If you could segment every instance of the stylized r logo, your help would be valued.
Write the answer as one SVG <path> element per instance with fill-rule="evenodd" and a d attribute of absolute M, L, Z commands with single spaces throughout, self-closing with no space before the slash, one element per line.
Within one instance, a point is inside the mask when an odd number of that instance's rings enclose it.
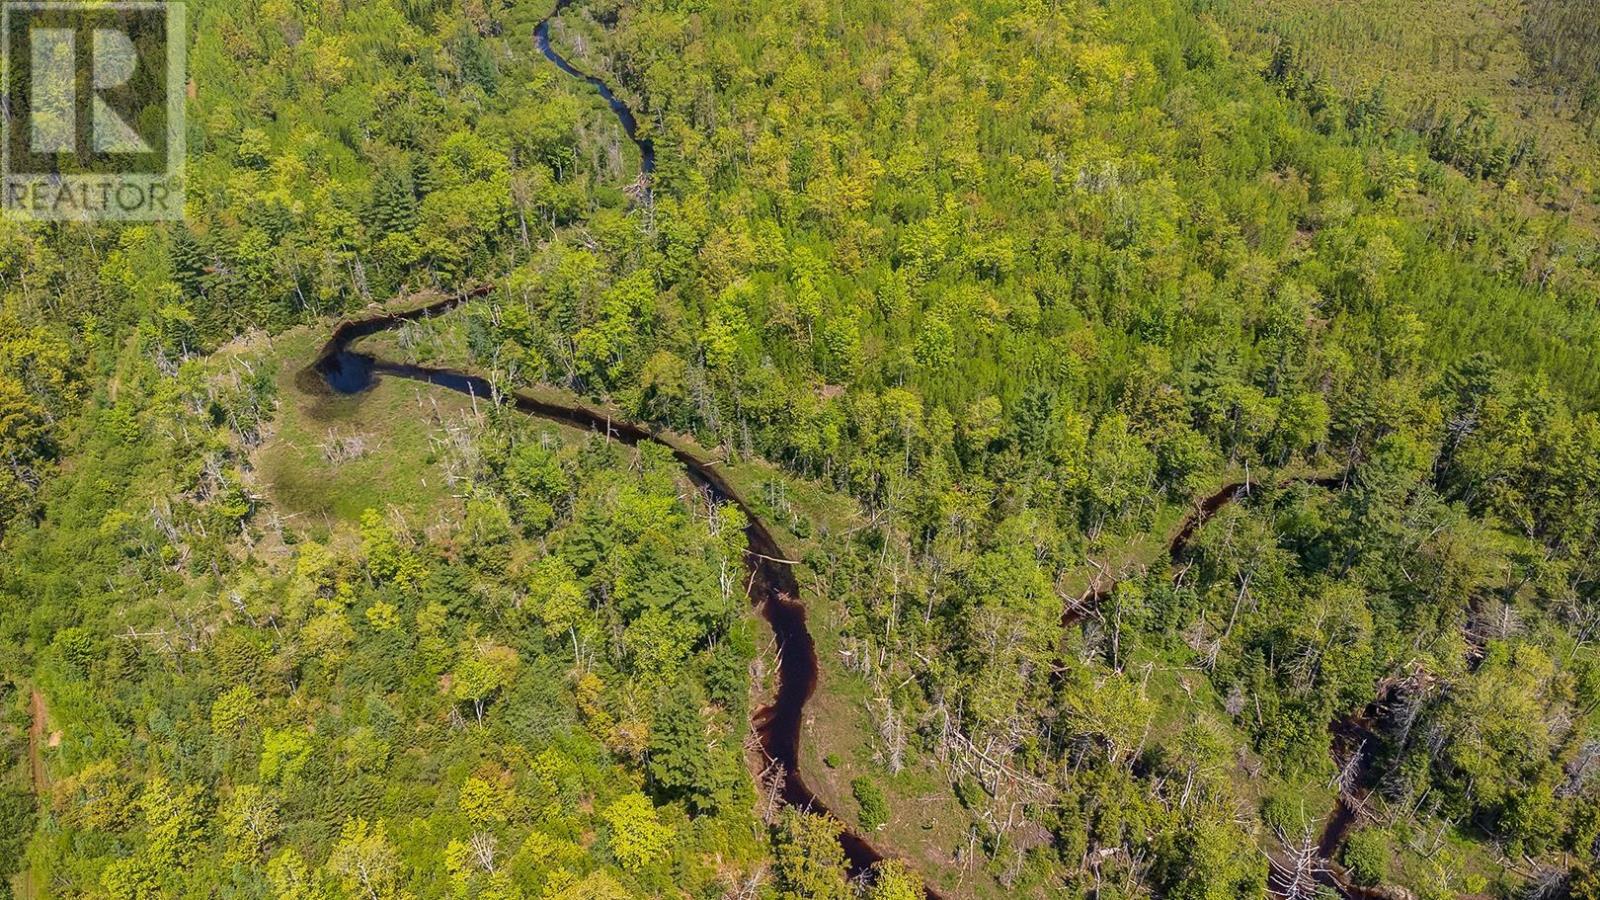
<path fill-rule="evenodd" d="M 76 153 L 77 115 L 76 69 L 77 33 L 74 29 L 38 28 L 31 31 L 32 92 L 31 149 L 37 153 Z M 152 148 L 106 102 L 99 93 L 126 85 L 133 77 L 138 65 L 138 54 L 128 35 L 115 29 L 97 28 L 92 31 L 91 85 L 95 94 L 92 98 L 90 144 L 94 153 L 117 154 L 150 153 Z"/>

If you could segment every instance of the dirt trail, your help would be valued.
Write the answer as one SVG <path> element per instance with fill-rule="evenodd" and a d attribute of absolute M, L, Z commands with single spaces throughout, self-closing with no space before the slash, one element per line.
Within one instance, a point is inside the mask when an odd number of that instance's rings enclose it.
<path fill-rule="evenodd" d="M 43 797 L 48 791 L 49 786 L 43 759 L 42 750 L 48 713 L 43 695 L 35 688 L 31 691 L 30 702 L 31 722 L 29 730 L 29 764 L 32 789 L 35 797 Z"/>
<path fill-rule="evenodd" d="M 28 737 L 28 756 L 31 789 L 37 804 L 43 803 L 49 792 L 49 784 L 43 757 L 48 712 L 44 697 L 40 691 L 33 689 L 30 694 L 29 708 L 30 712 L 30 723 Z M 30 868 L 25 867 L 15 877 L 16 895 L 23 900 L 36 900 L 38 892 Z"/>

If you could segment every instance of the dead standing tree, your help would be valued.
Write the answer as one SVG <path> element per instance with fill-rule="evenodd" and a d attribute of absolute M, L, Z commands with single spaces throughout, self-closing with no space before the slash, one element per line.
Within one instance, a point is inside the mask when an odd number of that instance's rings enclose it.
<path fill-rule="evenodd" d="M 1278 836 L 1285 849 L 1281 855 L 1275 857 L 1269 854 L 1271 869 L 1269 887 L 1274 896 L 1288 900 L 1310 900 L 1318 896 L 1318 879 L 1327 872 L 1312 832 L 1307 827 L 1298 839 L 1291 839 L 1280 831 Z"/>
<path fill-rule="evenodd" d="M 954 725 L 946 707 L 941 706 L 942 726 L 937 748 L 938 758 L 949 767 L 971 772 L 990 793 L 997 797 L 1006 792 L 1030 802 L 1041 803 L 1054 802 L 1058 797 L 1057 789 L 1045 781 L 1014 769 L 1001 758 L 1003 754 L 995 747 L 992 738 L 986 748 L 980 748 Z"/>

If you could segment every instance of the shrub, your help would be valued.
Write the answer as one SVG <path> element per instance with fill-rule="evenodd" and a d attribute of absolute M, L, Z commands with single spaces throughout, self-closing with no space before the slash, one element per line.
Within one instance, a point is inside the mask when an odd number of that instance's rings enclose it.
<path fill-rule="evenodd" d="M 1374 886 L 1383 881 L 1387 874 L 1389 851 L 1386 835 L 1378 829 L 1364 828 L 1353 832 L 1348 838 L 1343 851 L 1343 861 L 1350 871 L 1352 878 L 1361 886 Z"/>
<path fill-rule="evenodd" d="M 860 807 L 860 822 L 863 828 L 870 831 L 882 826 L 888 820 L 888 806 L 883 793 L 873 781 L 865 777 L 852 780 L 852 791 Z"/>

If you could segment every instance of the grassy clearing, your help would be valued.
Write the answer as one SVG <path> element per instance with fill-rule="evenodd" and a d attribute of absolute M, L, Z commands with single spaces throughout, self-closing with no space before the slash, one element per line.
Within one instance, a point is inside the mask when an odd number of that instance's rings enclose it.
<path fill-rule="evenodd" d="M 908 764 L 898 775 L 891 775 L 875 757 L 873 742 L 874 724 L 869 713 L 870 691 L 864 679 L 843 667 L 841 651 L 842 609 L 809 591 L 807 601 L 821 668 L 819 689 L 808 704 L 801 758 L 807 783 L 822 801 L 853 828 L 860 830 L 859 807 L 850 785 L 856 778 L 869 777 L 884 791 L 891 820 L 867 836 L 884 851 L 904 857 L 946 897 L 987 897 L 1012 896 L 980 865 L 964 871 L 955 854 L 968 843 L 971 813 L 959 803 L 948 775 L 932 760 L 908 751 Z"/>
<path fill-rule="evenodd" d="M 947 897 L 1018 896 L 1002 887 L 981 865 L 963 869 L 955 854 L 969 843 L 970 812 L 959 803 L 948 775 L 934 760 L 908 752 L 908 763 L 900 773 L 891 775 L 876 757 L 873 742 L 875 727 L 869 708 L 872 693 L 865 679 L 845 667 L 842 636 L 847 632 L 846 610 L 818 586 L 818 574 L 808 565 L 796 567 L 821 668 L 819 686 L 807 706 L 800 765 L 808 786 L 846 825 L 862 833 L 858 804 L 851 787 L 853 780 L 866 776 L 882 790 L 891 814 L 888 822 L 865 835 L 881 850 L 905 859 Z M 816 484 L 789 476 L 764 461 L 745 461 L 724 466 L 733 483 L 775 532 L 790 558 L 803 559 L 865 522 L 855 502 Z"/>
<path fill-rule="evenodd" d="M 372 391 L 357 397 L 337 397 L 305 392 L 296 378 L 316 353 L 330 328 L 327 324 L 297 329 L 275 339 L 268 358 L 278 385 L 279 407 L 272 435 L 253 455 L 267 501 L 299 529 L 326 530 L 340 523 L 356 522 L 365 509 L 397 510 L 411 519 L 446 520 L 457 518 L 461 506 L 452 493 L 448 471 L 456 453 L 451 432 L 470 427 L 474 409 L 468 398 L 399 379 L 380 379 Z"/>

